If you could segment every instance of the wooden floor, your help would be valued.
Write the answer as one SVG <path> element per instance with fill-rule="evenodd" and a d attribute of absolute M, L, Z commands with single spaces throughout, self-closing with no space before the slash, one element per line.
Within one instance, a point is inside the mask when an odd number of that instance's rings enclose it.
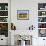
<path fill-rule="evenodd" d="M 7 45 L 0 45 L 1 46 L 9 46 Z"/>

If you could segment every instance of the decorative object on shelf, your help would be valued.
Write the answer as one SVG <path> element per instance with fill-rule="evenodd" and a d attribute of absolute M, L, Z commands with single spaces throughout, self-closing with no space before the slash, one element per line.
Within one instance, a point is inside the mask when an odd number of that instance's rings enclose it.
<path fill-rule="evenodd" d="M 40 10 L 44 10 L 44 8 L 40 8 Z"/>
<path fill-rule="evenodd" d="M 45 12 L 42 12 L 42 15 L 45 15 Z"/>
<path fill-rule="evenodd" d="M 16 26 L 12 23 L 11 24 L 11 30 L 16 30 Z"/>
<path fill-rule="evenodd" d="M 39 37 L 46 37 L 46 29 L 39 29 Z"/>
<path fill-rule="evenodd" d="M 34 30 L 35 27 L 32 25 L 29 27 L 29 30 Z"/>
<path fill-rule="evenodd" d="M 0 11 L 0 16 L 8 16 L 8 11 Z"/>
<path fill-rule="evenodd" d="M 0 22 L 9 22 L 7 21 L 8 17 L 0 17 Z"/>
<path fill-rule="evenodd" d="M 1 11 L 1 7 L 0 5 L 0 9 Z"/>
<path fill-rule="evenodd" d="M 42 18 L 40 17 L 38 17 L 38 22 L 42 22 Z"/>
<path fill-rule="evenodd" d="M 41 24 L 43 23 L 39 23 L 38 26 L 38 28 L 46 28 L 46 23 Z"/>
<path fill-rule="evenodd" d="M 46 3 L 38 3 L 38 10 L 46 10 Z"/>
<path fill-rule="evenodd" d="M 38 11 L 38 16 L 46 16 L 46 11 Z"/>
<path fill-rule="evenodd" d="M 17 10 L 17 19 L 20 20 L 29 20 L 29 10 Z"/>
<path fill-rule="evenodd" d="M 8 37 L 8 23 L 0 23 L 0 35 L 5 35 L 5 37 Z"/>
<path fill-rule="evenodd" d="M 8 6 L 5 6 L 5 10 L 8 10 Z"/>
<path fill-rule="evenodd" d="M 45 5 L 45 9 L 46 11 L 46 7 Z"/>
<path fill-rule="evenodd" d="M 0 10 L 8 10 L 8 3 L 0 3 Z M 5 8 L 5 6 L 6 6 L 6 7 Z"/>
<path fill-rule="evenodd" d="M 46 11 L 42 11 L 42 16 L 46 16 Z"/>
<path fill-rule="evenodd" d="M 46 17 L 38 17 L 38 22 L 46 22 Z"/>
<path fill-rule="evenodd" d="M 0 23 L 0 29 L 3 30 L 8 30 L 8 23 Z"/>

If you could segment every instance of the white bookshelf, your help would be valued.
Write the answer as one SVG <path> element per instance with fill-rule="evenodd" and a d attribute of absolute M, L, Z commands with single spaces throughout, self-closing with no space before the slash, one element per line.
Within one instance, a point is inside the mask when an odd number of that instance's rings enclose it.
<path fill-rule="evenodd" d="M 8 3 L 0 3 L 0 28 L 2 29 L 1 31 L 4 31 L 5 30 L 5 33 L 3 32 L 7 38 L 8 37 L 8 20 L 10 20 L 8 19 Z M 2 27 L 4 27 L 2 28 Z M 1 32 L 0 33 L 1 34 Z M 3 29 L 4 28 L 4 29 Z"/>
<path fill-rule="evenodd" d="M 38 4 L 38 32 L 39 32 L 39 35 L 40 37 L 46 37 L 45 34 L 42 34 L 42 33 L 40 34 L 40 31 L 45 31 L 46 32 L 46 3 L 40 3 Z M 43 36 L 44 35 L 44 36 Z"/>

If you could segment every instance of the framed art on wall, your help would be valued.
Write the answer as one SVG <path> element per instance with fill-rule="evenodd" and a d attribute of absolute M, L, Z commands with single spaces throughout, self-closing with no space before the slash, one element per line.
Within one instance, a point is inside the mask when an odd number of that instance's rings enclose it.
<path fill-rule="evenodd" d="M 17 10 L 17 19 L 20 20 L 29 20 L 29 10 Z"/>

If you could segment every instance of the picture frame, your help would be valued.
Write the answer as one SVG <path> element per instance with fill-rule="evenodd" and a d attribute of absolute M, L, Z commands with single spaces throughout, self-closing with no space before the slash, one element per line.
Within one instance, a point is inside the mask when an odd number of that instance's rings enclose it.
<path fill-rule="evenodd" d="M 17 20 L 29 20 L 29 10 L 17 10 Z"/>

